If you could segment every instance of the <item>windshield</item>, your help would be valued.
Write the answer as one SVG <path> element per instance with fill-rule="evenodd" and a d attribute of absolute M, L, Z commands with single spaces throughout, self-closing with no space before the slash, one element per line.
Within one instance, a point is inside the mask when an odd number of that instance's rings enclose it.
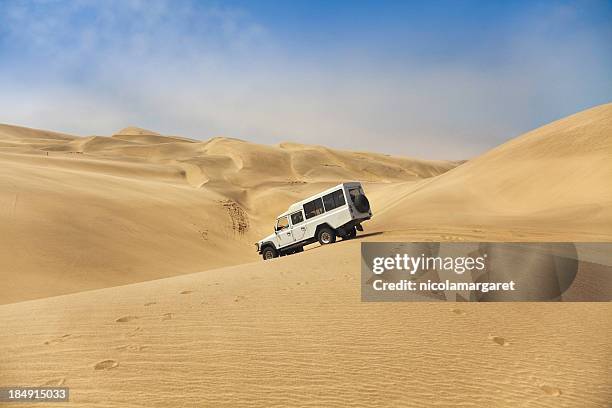
<path fill-rule="evenodd" d="M 277 219 L 276 227 L 275 230 L 278 231 L 285 229 L 289 227 L 289 223 L 288 218 L 289 217 L 285 216 Z"/>

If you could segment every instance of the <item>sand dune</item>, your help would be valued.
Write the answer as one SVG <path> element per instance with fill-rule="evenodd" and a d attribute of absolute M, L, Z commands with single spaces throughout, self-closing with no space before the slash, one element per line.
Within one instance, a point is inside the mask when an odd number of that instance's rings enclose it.
<path fill-rule="evenodd" d="M 566 236 L 570 240 L 611 240 L 612 234 L 612 104 L 606 104 L 568 117 L 537 129 L 500 146 L 458 167 L 442 176 L 426 180 L 413 188 L 405 189 L 399 196 L 380 204 L 382 208 L 373 224 L 383 230 L 407 230 L 429 226 L 452 225 L 472 226 L 478 229 L 496 228 L 523 229 Z"/>
<path fill-rule="evenodd" d="M 107 288 L 0 306 L 0 384 L 61 385 L 71 387 L 71 406 L 163 407 L 170 406 L 347 406 L 608 407 L 612 398 L 610 368 L 612 346 L 606 334 L 612 330 L 611 303 L 499 303 L 495 304 L 441 303 L 360 303 L 359 245 L 362 240 L 391 241 L 431 240 L 532 241 L 611 240 L 612 105 L 604 105 L 540 128 L 465 163 L 431 162 L 285 143 L 278 146 L 262 146 L 222 137 L 203 142 L 164 137 L 145 130 L 129 129 L 111 138 L 79 138 L 12 127 L 1 127 L 0 220 L 4 233 L 0 241 L 4 303 L 103 286 Z M 259 235 L 268 231 L 274 216 L 292 201 L 345 178 L 364 180 L 376 215 L 362 237 L 270 261 L 258 261 L 250 243 Z M 178 274 L 185 275 L 116 287 L 109 286 Z"/>
<path fill-rule="evenodd" d="M 10 302 L 123 284 L 252 261 L 258 258 L 252 243 L 269 232 L 275 216 L 286 209 L 287 205 L 316 191 L 346 180 L 362 180 L 382 185 L 408 180 L 418 180 L 442 173 L 455 166 L 453 162 L 427 161 L 374 154 L 346 152 L 315 146 L 288 144 L 265 146 L 227 138 L 216 138 L 202 142 L 176 137 L 168 137 L 140 128 L 127 128 L 110 137 L 97 136 L 77 137 L 56 133 L 3 125 L 0 129 L 0 222 L 3 233 L 0 239 L 0 257 L 3 261 L 1 276 L 6 283 L 0 288 L 0 304 Z"/>
<path fill-rule="evenodd" d="M 458 303 L 361 303 L 359 291 L 359 241 L 347 241 L 292 256 L 143 283 L 2 306 L 0 312 L 3 328 L 0 334 L 0 384 L 37 384 L 60 383 L 71 388 L 71 401 L 67 406 L 167 407 L 226 406 L 421 406 L 536 407 L 606 407 L 612 396 L 609 366 L 612 347 L 606 334 L 612 330 L 610 303 L 543 304 L 523 303 L 476 304 Z"/>

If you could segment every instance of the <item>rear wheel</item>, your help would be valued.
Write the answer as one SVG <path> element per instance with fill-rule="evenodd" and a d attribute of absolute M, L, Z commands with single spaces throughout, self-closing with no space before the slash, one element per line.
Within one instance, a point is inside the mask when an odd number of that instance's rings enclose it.
<path fill-rule="evenodd" d="M 262 256 L 264 260 L 267 260 L 272 259 L 278 256 L 278 252 L 273 248 L 268 246 L 262 252 Z"/>
<path fill-rule="evenodd" d="M 324 245 L 330 244 L 336 241 L 336 236 L 335 231 L 328 227 L 322 227 L 319 231 L 317 238 L 320 244 Z"/>

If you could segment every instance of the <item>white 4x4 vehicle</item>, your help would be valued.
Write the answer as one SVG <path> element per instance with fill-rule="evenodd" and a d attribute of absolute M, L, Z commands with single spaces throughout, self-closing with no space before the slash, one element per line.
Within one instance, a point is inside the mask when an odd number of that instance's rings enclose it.
<path fill-rule="evenodd" d="M 361 224 L 364 220 L 369 220 L 372 216 L 369 202 L 359 182 L 350 182 L 339 185 L 291 205 L 287 211 L 277 217 L 274 234 L 268 236 L 256 244 L 257 249 L 265 260 L 280 256 L 291 254 L 303 251 L 303 246 L 318 241 L 323 245 L 335 242 L 337 236 L 346 239 L 355 238 L 357 230 L 363 231 Z"/>

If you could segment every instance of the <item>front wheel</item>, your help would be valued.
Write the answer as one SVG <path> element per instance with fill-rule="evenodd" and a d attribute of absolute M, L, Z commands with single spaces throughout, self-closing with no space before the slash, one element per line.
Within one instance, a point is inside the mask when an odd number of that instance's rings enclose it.
<path fill-rule="evenodd" d="M 319 230 L 319 232 L 317 236 L 318 240 L 321 245 L 326 245 L 335 242 L 336 238 L 336 236 L 335 231 L 328 227 L 324 227 Z"/>
<path fill-rule="evenodd" d="M 262 252 L 262 256 L 264 260 L 267 260 L 272 259 L 278 256 L 278 253 L 274 248 L 270 247 L 266 247 Z"/>

